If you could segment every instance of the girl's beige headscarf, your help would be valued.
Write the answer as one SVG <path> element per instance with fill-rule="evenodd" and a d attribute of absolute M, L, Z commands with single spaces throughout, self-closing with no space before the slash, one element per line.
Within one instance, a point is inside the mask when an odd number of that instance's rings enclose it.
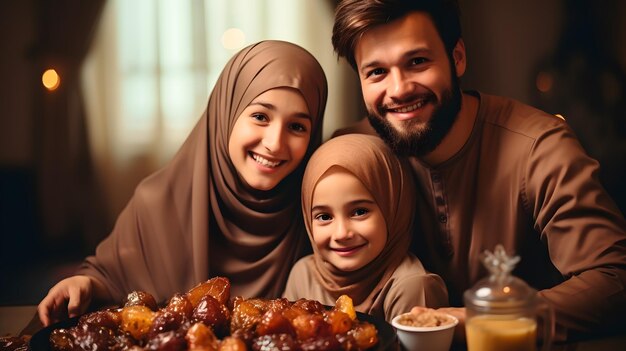
<path fill-rule="evenodd" d="M 314 258 L 307 262 L 309 268 L 323 287 L 337 298 L 343 294 L 350 295 L 358 311 L 368 312 L 384 284 L 407 254 L 411 238 L 411 226 L 414 212 L 413 199 L 415 190 L 410 169 L 405 162 L 397 158 L 385 143 L 379 137 L 360 134 L 350 134 L 337 137 L 326 142 L 314 153 L 306 169 L 302 186 L 302 205 L 305 222 L 314 251 Z M 371 193 L 386 220 L 386 227 L 388 233 L 386 245 L 378 257 L 362 268 L 353 272 L 343 272 L 322 259 L 314 243 L 311 230 L 312 218 L 311 213 L 313 193 L 318 182 L 330 168 L 335 166 L 342 167 L 357 177 Z"/>
<path fill-rule="evenodd" d="M 210 96 L 206 111 L 174 158 L 166 167 L 142 181 L 128 205 L 120 215 L 113 231 L 98 247 L 95 256 L 88 257 L 78 273 L 92 275 L 105 283 L 117 303 L 131 290 L 143 290 L 152 293 L 158 301 L 163 301 L 176 292 L 183 292 L 200 282 L 217 275 L 227 276 L 232 281 L 231 295 L 277 297 L 282 290 L 291 266 L 302 254 L 307 245 L 298 202 L 301 178 L 306 161 L 321 142 L 322 121 L 327 95 L 327 84 L 322 68 L 312 55 L 299 46 L 281 41 L 264 41 L 242 49 L 226 64 Z M 242 183 L 228 155 L 228 141 L 236 119 L 253 99 L 265 91 L 279 87 L 288 87 L 298 90 L 306 101 L 312 120 L 312 133 L 307 155 L 298 169 L 270 191 L 254 191 Z"/>

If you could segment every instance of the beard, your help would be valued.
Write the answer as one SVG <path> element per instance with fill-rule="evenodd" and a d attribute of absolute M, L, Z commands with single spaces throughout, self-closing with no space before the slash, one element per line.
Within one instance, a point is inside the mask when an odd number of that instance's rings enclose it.
<path fill-rule="evenodd" d="M 412 121 L 407 121 L 405 130 L 397 130 L 384 116 L 385 112 L 385 108 L 379 108 L 379 112 L 368 111 L 368 118 L 370 123 L 379 135 L 390 147 L 397 154 L 403 156 L 423 156 L 433 151 L 441 142 L 448 133 L 456 120 L 461 107 L 462 98 L 458 78 L 453 76 L 451 80 L 451 88 L 443 92 L 441 99 L 436 105 L 431 117 L 422 128 L 412 128 Z"/>

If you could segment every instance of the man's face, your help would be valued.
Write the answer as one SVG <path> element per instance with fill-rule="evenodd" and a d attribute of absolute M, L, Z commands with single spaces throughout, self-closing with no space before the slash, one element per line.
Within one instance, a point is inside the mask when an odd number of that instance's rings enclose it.
<path fill-rule="evenodd" d="M 421 156 L 434 150 L 448 132 L 456 119 L 461 105 L 461 95 L 457 77 L 463 74 L 465 54 L 463 45 L 458 43 L 454 50 L 455 63 L 451 64 L 443 43 L 430 17 L 426 13 L 414 12 L 404 17 L 384 25 L 373 28 L 363 34 L 355 49 L 355 55 L 364 101 L 369 113 L 370 122 L 380 135 L 397 153 L 409 155 Z M 457 58 L 464 61 L 459 64 Z"/>

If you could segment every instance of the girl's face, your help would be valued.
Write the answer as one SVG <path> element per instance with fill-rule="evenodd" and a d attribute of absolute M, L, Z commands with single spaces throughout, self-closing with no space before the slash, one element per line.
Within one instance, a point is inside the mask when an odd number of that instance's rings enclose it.
<path fill-rule="evenodd" d="M 290 173 L 295 170 L 305 156 L 311 135 L 312 122 L 306 102 L 298 91 L 288 88 L 277 88 L 266 91 L 258 96 L 248 105 L 237 119 L 229 139 L 228 149 L 229 155 L 241 179 L 251 187 L 258 190 L 269 190 L 273 188 Z"/>
<path fill-rule="evenodd" d="M 311 228 L 314 241 L 317 248 L 323 259 L 343 271 L 354 271 L 363 267 L 373 260 L 382 252 L 387 240 L 387 231 L 386 222 L 379 207 L 369 191 L 358 178 L 351 173 L 341 168 L 332 168 L 321 179 L 317 184 L 313 193 L 311 211 L 312 221 Z"/>

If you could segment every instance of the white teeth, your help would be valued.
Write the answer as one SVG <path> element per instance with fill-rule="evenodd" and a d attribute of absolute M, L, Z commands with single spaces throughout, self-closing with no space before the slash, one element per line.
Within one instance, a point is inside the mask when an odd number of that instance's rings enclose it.
<path fill-rule="evenodd" d="M 425 103 L 424 101 L 421 101 L 412 105 L 395 110 L 397 112 L 403 113 L 410 112 L 417 109 L 422 107 Z"/>
<path fill-rule="evenodd" d="M 253 159 L 258 163 L 266 167 L 268 167 L 273 168 L 279 166 L 281 162 L 279 161 L 273 162 L 266 159 L 256 154 L 252 154 Z"/>

